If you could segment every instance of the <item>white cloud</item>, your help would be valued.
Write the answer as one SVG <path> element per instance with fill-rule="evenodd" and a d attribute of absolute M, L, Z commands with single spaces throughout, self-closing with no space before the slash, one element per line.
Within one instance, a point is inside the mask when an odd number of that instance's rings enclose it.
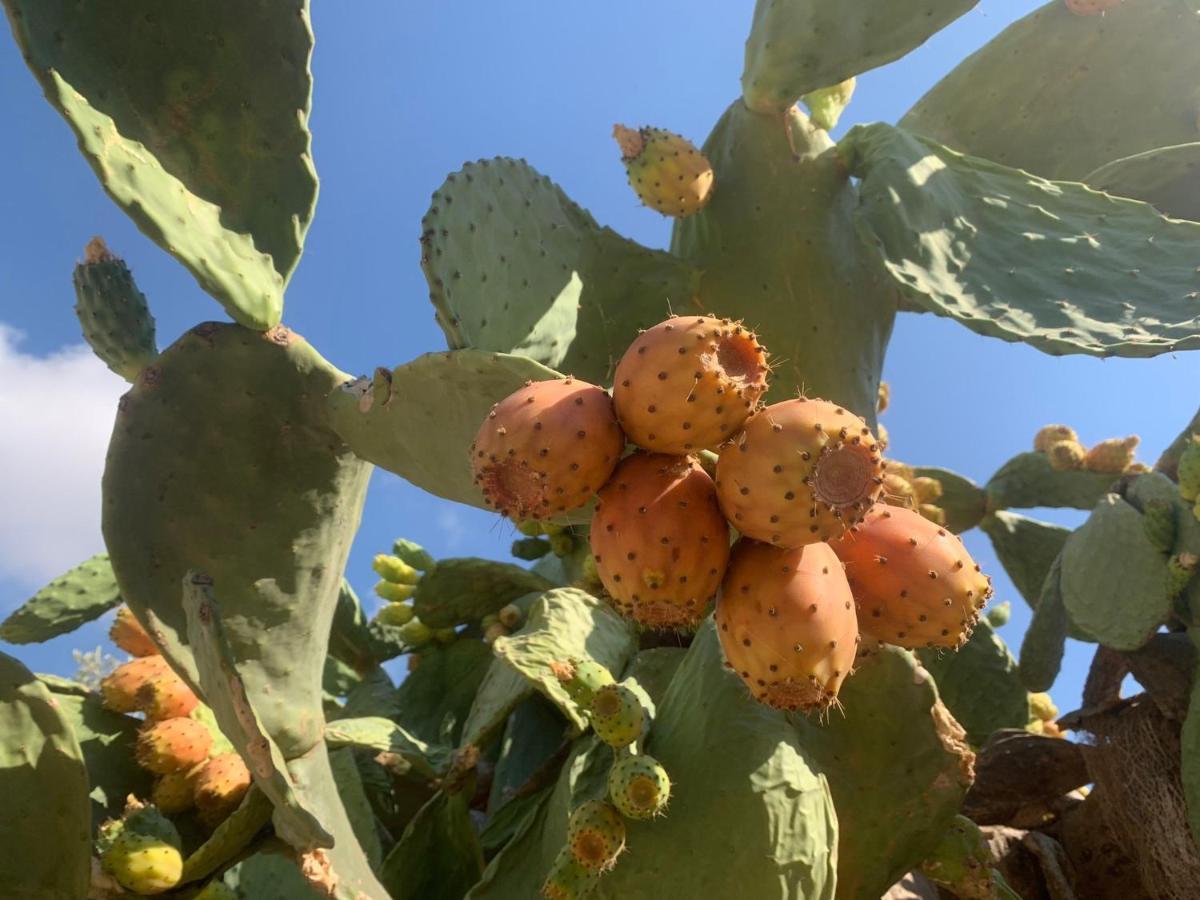
<path fill-rule="evenodd" d="M 23 335 L 0 321 L 0 577 L 33 589 L 103 548 L 100 532 L 100 481 L 118 398 L 129 386 L 105 367 L 85 344 L 72 345 L 43 358 L 22 352 L 19 346 Z M 0 608 L 13 605 L 14 598 L 3 598 Z"/>

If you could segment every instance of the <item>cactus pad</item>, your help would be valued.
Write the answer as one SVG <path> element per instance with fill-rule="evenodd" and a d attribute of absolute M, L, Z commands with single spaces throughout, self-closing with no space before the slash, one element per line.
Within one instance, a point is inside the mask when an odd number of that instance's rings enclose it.
<path fill-rule="evenodd" d="M 988 507 L 994 510 L 1041 507 L 1091 509 L 1107 492 L 1116 479 L 1113 475 L 1082 470 L 1059 471 L 1054 468 L 1046 454 L 1031 452 L 1016 455 L 997 470 L 986 485 Z"/>
<path fill-rule="evenodd" d="M 489 614 L 495 613 L 516 599 L 531 593 L 546 591 L 553 587 L 549 581 L 519 566 L 473 558 L 442 559 L 432 572 L 422 577 L 414 596 L 414 609 L 419 619 L 432 629 L 474 622 Z"/>
<path fill-rule="evenodd" d="M 1036 607 L 1048 572 L 1071 532 L 1065 528 L 1001 510 L 997 510 L 983 519 L 981 529 L 988 535 L 997 556 L 1016 588 L 1032 609 Z"/>
<path fill-rule="evenodd" d="M 1108 193 L 1148 202 L 1165 215 L 1175 218 L 1200 220 L 1200 141 L 1180 145 L 1157 148 L 1109 162 L 1081 179 L 1091 187 Z"/>
<path fill-rule="evenodd" d="M 108 554 L 99 554 L 80 564 L 41 589 L 0 624 L 0 640 L 15 644 L 41 642 L 72 631 L 120 604 L 122 599 Z"/>

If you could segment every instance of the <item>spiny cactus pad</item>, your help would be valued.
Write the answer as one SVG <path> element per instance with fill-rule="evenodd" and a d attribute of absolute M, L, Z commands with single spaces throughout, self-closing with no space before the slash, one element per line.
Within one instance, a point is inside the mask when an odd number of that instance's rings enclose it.
<path fill-rule="evenodd" d="M 1085 176 L 1082 181 L 1095 189 L 1119 196 L 1128 197 L 1149 203 L 1165 215 L 1197 221 L 1200 217 L 1200 141 L 1149 150 L 1109 162 Z"/>
<path fill-rule="evenodd" d="M 121 602 L 121 596 L 108 554 L 98 554 L 75 567 L 41 589 L 0 624 L 0 640 L 15 644 L 41 642 L 73 630 L 81 625 L 98 617 Z"/>

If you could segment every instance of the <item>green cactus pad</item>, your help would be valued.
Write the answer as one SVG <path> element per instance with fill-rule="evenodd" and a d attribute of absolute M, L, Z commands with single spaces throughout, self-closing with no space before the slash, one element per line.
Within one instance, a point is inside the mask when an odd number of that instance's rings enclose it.
<path fill-rule="evenodd" d="M 332 748 L 355 747 L 396 754 L 408 761 L 416 771 L 431 778 L 444 771 L 450 761 L 451 751 L 447 746 L 428 743 L 389 719 L 379 716 L 368 716 L 353 718 L 340 718 L 327 724 L 325 738 L 327 745 Z"/>
<path fill-rule="evenodd" d="M 1082 470 L 1056 470 L 1051 466 L 1048 455 L 1041 453 L 1030 452 L 1019 454 L 1008 461 L 993 475 L 986 486 L 989 510 L 1040 507 L 1090 509 L 1107 493 L 1119 476 Z"/>
<path fill-rule="evenodd" d="M 327 900 L 327 894 L 307 882 L 289 848 L 277 840 L 266 842 L 263 848 L 237 863 L 224 873 L 222 877 L 225 882 L 236 889 L 239 900 Z"/>
<path fill-rule="evenodd" d="M 1144 357 L 1200 347 L 1200 322 L 1196 302 L 1200 279 L 1195 263 L 1195 248 L 1200 241 L 1200 223 L 1165 219 L 1150 205 L 1102 194 L 1078 184 L 1050 181 L 979 158 L 964 156 L 929 139 L 882 123 L 853 128 L 838 146 L 852 174 L 862 179 L 859 221 L 863 237 L 907 299 L 927 311 L 953 318 L 979 334 L 1027 343 L 1045 352 Z"/>
<path fill-rule="evenodd" d="M 1059 673 L 1071 624 L 1065 606 L 1061 589 L 1062 558 L 1060 554 L 1054 559 L 1046 576 L 1029 625 L 1024 636 L 1020 651 L 1019 674 L 1026 689 L 1035 693 L 1050 690 Z"/>
<path fill-rule="evenodd" d="M 563 588 L 548 591 L 531 607 L 525 626 L 514 634 L 496 639 L 492 649 L 496 657 L 511 666 L 556 705 L 579 731 L 588 726 L 583 711 L 554 674 L 551 663 L 586 655 L 610 670 L 621 671 L 636 651 L 636 639 L 632 626 L 605 603 L 578 589 Z"/>
<path fill-rule="evenodd" d="M 534 688 L 525 675 L 499 659 L 494 659 L 488 668 L 475 696 L 462 732 L 462 745 L 486 746 L 502 732 L 509 717 L 517 707 L 535 693 Z"/>
<path fill-rule="evenodd" d="M 308 752 L 321 737 L 323 665 L 349 547 L 358 522 L 370 471 L 325 424 L 325 396 L 347 379 L 297 335 L 282 326 L 262 335 L 234 325 L 208 324 L 195 327 L 172 345 L 121 400 L 104 474 L 103 532 L 125 600 L 154 634 L 175 668 L 196 684 L 178 592 L 185 573 L 192 567 L 207 572 L 217 585 L 230 643 L 253 705 L 287 759 Z"/>
<path fill-rule="evenodd" d="M 414 598 L 414 608 L 420 620 L 433 628 L 438 628 L 478 622 L 484 616 L 495 613 L 519 597 L 548 590 L 554 586 L 550 581 L 516 565 L 475 558 L 449 558 L 441 560 L 433 571 L 420 579 Z"/>
<path fill-rule="evenodd" d="M 307 123 L 312 82 L 308 66 L 313 44 L 307 0 L 284 5 L 263 1 L 221 0 L 206 4 L 203 17 L 185 7 L 165 7 L 154 0 L 128 0 L 116 16 L 107 3 L 63 0 L 4 0 L 17 42 L 48 97 L 77 132 L 85 153 L 116 201 L 168 250 L 178 254 L 177 238 L 198 227 L 193 206 L 170 209 L 149 175 L 158 165 L 193 196 L 219 209 L 221 229 L 274 258 L 274 268 L 286 279 L 296 265 L 316 201 L 317 187 Z M 107 158 L 105 144 L 89 135 L 90 121 L 61 92 L 65 83 L 101 114 L 112 119 L 126 146 L 138 145 L 137 174 L 126 182 L 128 194 L 112 182 L 123 177 Z M 178 215 L 187 219 L 182 229 L 169 220 Z"/>
<path fill-rule="evenodd" d="M 22 900 L 78 900 L 89 892 L 91 851 L 91 812 L 88 796 L 88 777 L 80 744 L 50 691 L 16 660 L 0 652 L 0 765 L 4 788 L 4 813 L 0 820 L 0 844 L 5 862 L 0 868 L 0 896 Z"/>
<path fill-rule="evenodd" d="M 1019 896 L 1006 887 L 1002 878 L 992 867 L 994 860 L 987 840 L 977 824 L 960 814 L 954 820 L 931 855 L 922 862 L 920 871 L 935 883 L 949 889 L 956 897 L 971 898 L 988 898 L 992 900 L 1020 900 Z"/>
<path fill-rule="evenodd" d="M 1047 574 L 1071 532 L 1066 528 L 1001 510 L 996 510 L 981 521 L 981 528 L 989 537 L 998 559 L 1020 594 L 1031 608 L 1036 608 Z"/>
<path fill-rule="evenodd" d="M 874 424 L 883 354 L 894 321 L 895 291 L 858 241 L 853 220 L 857 194 L 826 132 L 814 127 L 798 109 L 790 109 L 781 123 L 779 116 L 751 112 L 739 99 L 728 108 L 704 144 L 703 152 L 713 165 L 717 184 L 712 199 L 700 213 L 675 221 L 671 250 L 703 271 L 700 294 L 701 309 L 743 321 L 755 331 L 773 359 L 770 396 L 775 399 L 793 398 L 800 391 L 838 403 Z"/>
<path fill-rule="evenodd" d="M 622 681 L 627 684 L 635 684 L 644 692 L 649 700 L 648 706 L 656 708 L 661 701 L 676 671 L 686 657 L 686 648 L 669 646 L 642 650 L 632 659 L 623 674 Z"/>
<path fill-rule="evenodd" d="M 1105 646 L 1120 650 L 1133 650 L 1143 645 L 1171 613 L 1171 600 L 1167 593 L 1166 560 L 1145 535 L 1140 512 L 1116 495 L 1108 495 L 1099 502 L 1086 522 L 1068 538 L 1062 553 L 1061 589 L 1066 610 L 1071 620 Z"/>
<path fill-rule="evenodd" d="M 259 833 L 271 820 L 274 806 L 265 794 L 253 784 L 238 807 L 217 826 L 207 840 L 188 855 L 184 861 L 181 883 L 187 883 L 203 879 L 241 854 Z"/>
<path fill-rule="evenodd" d="M 505 726 L 490 790 L 487 810 L 489 817 L 510 803 L 521 805 L 521 801 L 537 795 L 528 782 L 545 766 L 551 766 L 564 745 L 567 726 L 557 708 L 540 694 L 534 693 L 514 709 Z M 489 822 L 493 842 L 497 834 Z"/>
<path fill-rule="evenodd" d="M 1194 678 L 1187 713 L 1183 724 L 1181 736 L 1181 772 L 1183 789 L 1187 807 L 1189 825 L 1193 839 L 1200 843 L 1200 678 Z M 1200 649 L 1200 627 L 1193 624 L 1189 629 L 1189 634 L 1194 644 Z"/>
<path fill-rule="evenodd" d="M 1196 140 L 1196 112 L 1200 105 L 1200 88 L 1195 77 L 1194 50 L 1200 39 L 1200 17 L 1192 0 L 1130 0 L 1097 16 L 1074 16 L 1060 0 L 1054 0 L 1015 23 L 958 66 L 919 101 L 900 122 L 904 128 L 927 135 L 958 150 L 1046 177 L 1078 181 L 1103 164 L 1146 151 Z"/>
<path fill-rule="evenodd" d="M 964 733 L 938 699 L 938 689 L 909 652 L 889 647 L 868 659 L 844 685 L 839 698 L 844 706 L 844 715 L 831 715 L 827 724 L 796 718 L 800 741 L 810 750 L 829 780 L 839 823 L 837 897 L 843 900 L 876 900 L 896 881 L 930 853 L 958 811 L 972 779 L 973 756 L 964 742 Z"/>
<path fill-rule="evenodd" d="M 935 467 L 913 467 L 914 476 L 933 478 L 940 483 L 943 493 L 935 502 L 946 514 L 945 527 L 956 534 L 962 533 L 980 524 L 987 511 L 987 493 L 969 479 L 952 471 Z"/>
<path fill-rule="evenodd" d="M 1029 720 L 1028 693 L 1018 674 L 1018 665 L 1005 643 L 985 618 L 976 623 L 968 641 L 955 652 L 921 650 L 918 654 L 921 663 L 934 677 L 940 697 L 950 712 L 966 731 L 968 740 L 975 747 L 982 746 L 993 731 L 1004 728 L 1023 728 Z"/>
<path fill-rule="evenodd" d="M 42 642 L 74 630 L 83 624 L 99 617 L 123 601 L 107 554 L 98 554 L 83 562 L 42 588 L 0 624 L 0 640 L 14 644 L 22 644 Z"/>
<path fill-rule="evenodd" d="M 396 713 L 391 717 L 412 734 L 431 745 L 456 746 L 464 736 L 464 729 L 479 691 L 493 663 L 491 649 L 478 640 L 461 640 L 447 646 L 431 647 L 421 652 L 420 665 L 407 676 L 395 693 Z"/>
<path fill-rule="evenodd" d="M 818 0 L 758 0 L 746 45 L 742 87 L 746 105 L 761 113 L 778 113 L 789 109 L 803 94 L 832 85 L 902 57 L 976 5 L 979 0 L 923 0 L 918 4 L 896 3 L 891 0 L 862 0 L 853 4 L 822 2 Z"/>
<path fill-rule="evenodd" d="M 1156 148 L 1105 164 L 1083 178 L 1083 182 L 1097 190 L 1150 203 L 1165 215 L 1175 218 L 1200 220 L 1200 141 L 1175 146 Z"/>
<path fill-rule="evenodd" d="M 381 877 L 392 900 L 460 900 L 479 879 L 484 869 L 483 853 L 470 814 L 470 795 L 466 791 L 450 794 L 440 791 L 420 809 L 384 862 Z"/>
<path fill-rule="evenodd" d="M 436 567 L 436 560 L 420 545 L 410 540 L 399 538 L 393 543 L 393 554 L 416 569 L 424 573 L 429 573 Z"/>
<path fill-rule="evenodd" d="M 376 830 L 374 814 L 365 790 L 353 750 L 347 748 L 329 752 L 329 759 L 339 798 L 352 827 L 353 834 L 366 856 L 370 869 L 378 871 L 382 863 L 383 851 L 379 836 Z"/>
<path fill-rule="evenodd" d="M 370 671 L 376 663 L 368 623 L 360 602 L 350 583 L 343 579 L 339 590 L 337 604 L 330 633 L 328 651 L 331 656 L 351 667 L 360 674 Z"/>
<path fill-rule="evenodd" d="M 438 320 L 452 349 L 471 348 L 519 355 L 597 384 L 607 384 L 617 361 L 638 333 L 676 312 L 692 310 L 699 275 L 684 262 L 661 251 L 647 249 L 601 226 L 556 185 L 522 161 L 499 158 L 469 164 L 448 178 L 433 196 L 432 206 L 423 220 L 422 261 Z"/>
<path fill-rule="evenodd" d="M 88 246 L 86 260 L 75 267 L 73 277 L 76 296 L 75 310 L 84 336 L 96 355 L 115 373 L 132 383 L 140 371 L 153 362 L 158 353 L 155 341 L 155 324 L 144 295 L 138 289 L 126 264 L 109 253 L 102 240 L 96 238 Z"/>
<path fill-rule="evenodd" d="M 473 481 L 468 449 L 491 407 L 530 380 L 547 380 L 560 377 L 558 373 L 524 357 L 473 350 L 426 354 L 391 371 L 391 401 L 380 406 L 365 389 L 369 382 L 362 379 L 345 384 L 329 396 L 331 425 L 360 457 L 395 473 L 434 495 L 486 509 L 484 500 Z"/>

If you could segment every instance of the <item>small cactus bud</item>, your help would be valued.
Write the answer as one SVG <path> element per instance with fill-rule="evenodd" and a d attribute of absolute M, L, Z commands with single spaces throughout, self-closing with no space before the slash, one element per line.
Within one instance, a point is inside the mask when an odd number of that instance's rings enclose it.
<path fill-rule="evenodd" d="M 406 625 L 414 619 L 415 614 L 411 605 L 404 603 L 389 603 L 376 614 L 375 621 L 387 626 L 400 627 Z"/>
<path fill-rule="evenodd" d="M 877 395 L 877 413 L 881 414 L 885 412 L 889 406 L 890 402 L 890 385 L 886 382 L 881 382 L 878 388 Z"/>
<path fill-rule="evenodd" d="M 376 573 L 386 580 L 395 584 L 408 585 L 414 585 L 420 580 L 420 574 L 416 569 L 397 556 L 384 554 L 379 554 L 374 557 L 372 566 Z"/>
<path fill-rule="evenodd" d="M 411 566 L 420 571 L 427 574 L 435 568 L 436 564 L 431 555 L 422 546 L 403 538 L 398 538 L 393 544 L 393 554 Z"/>
<path fill-rule="evenodd" d="M 923 503 L 918 506 L 918 511 L 923 517 L 936 524 L 944 527 L 946 523 L 946 517 L 944 509 L 933 504 Z"/>
<path fill-rule="evenodd" d="M 922 476 L 914 477 L 911 482 L 919 504 L 932 504 L 943 496 L 943 488 L 941 482 L 934 478 Z"/>
<path fill-rule="evenodd" d="M 408 584 L 400 584 L 385 580 L 381 580 L 374 586 L 374 592 L 380 597 L 390 602 L 397 603 L 407 600 L 415 594 L 415 586 Z"/>
<path fill-rule="evenodd" d="M 407 646 L 418 647 L 427 644 L 433 639 L 433 631 L 415 616 L 399 628 L 399 637 Z"/>

